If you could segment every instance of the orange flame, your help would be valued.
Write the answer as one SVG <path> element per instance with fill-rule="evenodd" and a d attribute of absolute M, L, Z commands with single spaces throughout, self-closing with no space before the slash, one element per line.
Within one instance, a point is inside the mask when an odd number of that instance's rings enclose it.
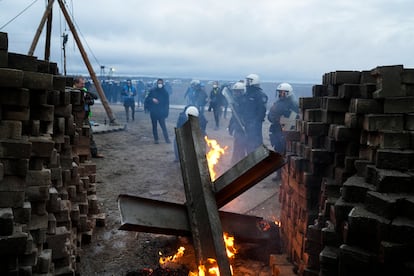
<path fill-rule="evenodd" d="M 220 276 L 220 273 L 216 259 L 210 258 L 208 259 L 207 260 L 208 264 L 208 268 L 207 268 L 203 265 L 199 265 L 198 268 L 198 272 L 189 272 L 188 276 L 205 276 L 208 270 L 208 275 L 211 276 Z M 223 236 L 226 247 L 227 255 L 230 258 L 234 258 L 237 251 L 234 245 L 234 237 L 230 236 L 226 233 L 224 233 Z M 231 273 L 233 276 L 233 270 L 232 266 L 230 266 Z"/>
<path fill-rule="evenodd" d="M 198 268 L 198 273 L 196 272 L 189 272 L 188 276 L 205 276 L 207 271 L 208 271 L 208 274 L 206 275 L 213 276 L 220 276 L 220 274 L 217 263 L 215 259 L 209 258 L 207 260 L 209 268 L 208 269 L 203 265 L 199 265 Z"/>
<path fill-rule="evenodd" d="M 180 247 L 177 251 L 177 253 L 172 256 L 164 257 L 160 257 L 159 262 L 160 265 L 162 266 L 172 262 L 177 262 L 178 259 L 184 255 L 185 248 L 184 247 Z M 159 252 L 160 255 L 163 255 L 161 254 L 163 253 Z"/>
<path fill-rule="evenodd" d="M 206 136 L 205 135 L 205 140 L 209 148 L 209 150 L 206 155 L 211 179 L 213 182 L 216 178 L 216 174 L 217 174 L 214 168 L 218 163 L 219 160 L 224 153 L 225 155 L 225 151 L 229 147 L 225 146 L 224 148 L 220 146 L 216 140 L 212 139 L 210 139 Z"/>
<path fill-rule="evenodd" d="M 237 249 L 235 248 L 234 241 L 234 237 L 230 236 L 229 237 L 227 233 L 224 233 L 223 236 L 225 242 L 227 255 L 230 258 L 234 258 L 236 253 L 237 253 Z"/>

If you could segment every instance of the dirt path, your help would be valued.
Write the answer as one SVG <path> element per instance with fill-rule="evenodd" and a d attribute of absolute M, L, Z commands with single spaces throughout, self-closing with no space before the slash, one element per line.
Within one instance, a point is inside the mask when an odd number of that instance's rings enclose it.
<path fill-rule="evenodd" d="M 125 275 L 129 272 L 139 269 L 157 267 L 160 250 L 165 255 L 175 253 L 177 243 L 184 242 L 176 237 L 123 231 L 118 230 L 120 223 L 120 217 L 117 204 L 117 198 L 119 194 L 130 194 L 173 202 L 184 203 L 185 197 L 179 163 L 173 162 L 174 156 L 172 144 L 165 144 L 161 138 L 160 144 L 154 144 L 153 141 L 149 116 L 140 109 L 136 112 L 135 121 L 128 123 L 126 130 L 94 135 L 100 153 L 104 155 L 105 159 L 93 159 L 97 166 L 97 195 L 101 205 L 101 210 L 106 213 L 106 227 L 95 228 L 91 244 L 84 246 L 81 250 L 81 259 L 77 266 L 81 275 Z M 253 206 L 244 204 L 240 213 L 260 216 L 269 219 L 278 219 L 277 184 L 271 181 L 270 176 L 254 187 L 255 191 L 248 191 L 226 207 L 230 210 L 235 210 L 253 196 L 263 198 L 263 203 Z M 226 128 L 229 119 L 223 120 L 222 128 L 217 131 L 213 130 L 214 125 L 212 113 L 206 112 L 208 122 L 207 133 L 209 137 L 218 140 L 219 144 L 229 146 L 229 154 L 223 158 L 224 170 L 230 168 L 229 160 L 231 153 L 232 137 L 228 135 Z M 98 103 L 93 106 L 93 120 L 98 123 L 103 124 L 106 116 L 103 106 Z M 174 129 L 178 114 L 181 110 L 171 109 L 167 124 L 171 140 L 173 140 Z M 125 117 L 122 105 L 112 105 L 111 108 L 116 118 L 118 123 L 125 123 Z M 264 129 L 265 144 L 269 145 L 266 132 L 269 125 L 265 122 Z M 266 264 L 258 264 L 257 271 L 267 271 Z"/>

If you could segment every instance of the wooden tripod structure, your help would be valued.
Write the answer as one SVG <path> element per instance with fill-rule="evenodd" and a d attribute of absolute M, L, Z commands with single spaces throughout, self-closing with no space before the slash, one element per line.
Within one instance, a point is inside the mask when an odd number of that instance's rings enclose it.
<path fill-rule="evenodd" d="M 111 124 L 115 124 L 115 118 L 104 93 L 101 85 L 94 71 L 87 55 L 78 35 L 74 25 L 64 4 L 63 0 L 57 0 L 64 16 L 68 24 L 83 59 L 83 60 L 94 83 L 97 91 Z M 34 52 L 45 23 L 48 22 L 47 27 L 46 39 L 45 56 L 45 60 L 49 61 L 50 55 L 51 26 L 52 20 L 52 9 L 54 0 L 49 0 L 48 4 L 42 18 L 28 53 L 29 56 L 33 56 Z"/>

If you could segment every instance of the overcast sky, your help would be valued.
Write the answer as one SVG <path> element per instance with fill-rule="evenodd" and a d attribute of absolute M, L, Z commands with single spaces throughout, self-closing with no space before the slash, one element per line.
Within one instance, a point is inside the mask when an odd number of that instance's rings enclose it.
<path fill-rule="evenodd" d="M 262 80 L 321 83 L 323 73 L 339 70 L 368 70 L 383 65 L 403 64 L 405 68 L 414 68 L 414 0 L 408 0 L 255 0 L 150 0 L 66 0 L 68 11 L 72 16 L 90 60 L 97 75 L 101 73 L 100 66 L 105 66 L 105 74 L 113 67 L 115 75 L 139 75 L 161 77 L 175 77 L 234 80 L 243 79 L 248 73 L 257 73 Z M 9 52 L 27 54 L 44 12 L 47 0 L 39 0 L 15 19 L 10 21 L 35 0 L 0 0 L 0 31 L 8 33 Z M 62 43 L 60 38 L 63 32 L 70 33 L 56 0 L 54 6 L 53 34 L 51 60 L 57 63 L 63 73 Z M 70 34 L 66 49 L 68 74 L 87 73 L 73 38 Z M 35 52 L 38 59 L 44 59 L 44 30 Z"/>

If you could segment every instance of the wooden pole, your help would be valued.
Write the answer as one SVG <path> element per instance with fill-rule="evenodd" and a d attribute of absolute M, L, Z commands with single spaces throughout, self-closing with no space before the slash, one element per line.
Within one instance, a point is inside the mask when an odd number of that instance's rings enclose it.
<path fill-rule="evenodd" d="M 46 35 L 45 48 L 44 59 L 47 61 L 51 60 L 50 59 L 50 53 L 51 37 L 52 27 L 53 13 L 53 9 L 51 9 L 49 13 L 49 15 L 47 19 L 46 30 Z M 53 2 L 53 0 L 49 0 L 49 1 L 48 5 L 51 2 Z"/>
<path fill-rule="evenodd" d="M 63 50 L 63 60 L 64 72 L 64 76 L 68 75 L 67 74 L 66 65 L 66 44 L 65 39 L 66 41 L 67 34 L 64 34 L 63 36 L 63 40 L 64 42 L 62 46 Z"/>
<path fill-rule="evenodd" d="M 47 18 L 48 18 L 53 6 L 54 0 L 50 0 L 47 6 L 40 23 L 36 32 L 35 36 L 33 40 L 30 48 L 28 52 L 29 57 L 30 56 L 33 56 L 34 52 L 38 42 L 40 36 Z"/>
<path fill-rule="evenodd" d="M 58 0 L 58 2 L 66 20 L 79 49 L 79 50 L 95 86 L 108 117 L 111 124 L 115 124 L 115 118 L 110 107 L 102 88 L 100 83 L 96 76 L 96 75 L 92 67 L 88 57 L 84 49 L 76 30 L 74 24 L 73 24 L 62 0 Z"/>

